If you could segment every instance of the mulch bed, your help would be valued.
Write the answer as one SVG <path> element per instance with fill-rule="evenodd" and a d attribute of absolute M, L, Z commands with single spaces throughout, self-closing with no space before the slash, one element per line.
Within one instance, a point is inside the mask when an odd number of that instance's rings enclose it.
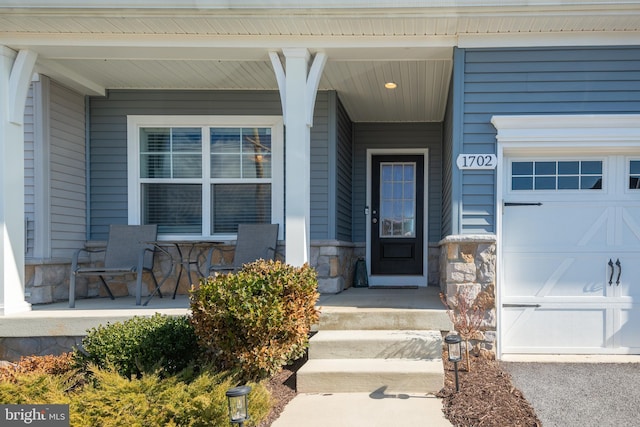
<path fill-rule="evenodd" d="M 541 423 L 531 405 L 523 396 L 522 392 L 513 386 L 510 374 L 502 370 L 496 361 L 471 356 L 471 371 L 466 373 L 466 362 L 458 363 L 459 375 L 459 392 L 455 392 L 455 376 L 453 364 L 445 359 L 445 387 L 436 395 L 443 399 L 443 413 L 455 427 L 482 426 L 523 426 L 540 427 Z"/>
<path fill-rule="evenodd" d="M 273 406 L 270 413 L 257 427 L 270 427 L 275 420 L 279 417 L 284 408 L 296 395 L 296 371 L 307 361 L 306 356 L 290 365 L 284 367 L 281 372 L 269 379 L 266 385 L 271 394 L 273 402 Z"/>
<path fill-rule="evenodd" d="M 444 359 L 445 375 L 445 387 L 436 395 L 443 400 L 443 413 L 455 427 L 468 427 L 472 426 L 485 427 L 523 426 L 540 427 L 541 423 L 532 407 L 520 391 L 513 386 L 510 375 L 501 369 L 497 361 L 471 356 L 471 372 L 466 372 L 466 366 L 464 362 L 458 364 L 459 372 L 459 392 L 455 392 L 455 375 L 452 363 Z M 270 414 L 258 427 L 269 427 L 277 419 L 284 408 L 296 394 L 296 370 L 305 363 L 303 359 L 290 366 L 286 366 L 281 372 L 269 380 L 266 385 L 272 394 L 274 401 L 274 406 Z"/>

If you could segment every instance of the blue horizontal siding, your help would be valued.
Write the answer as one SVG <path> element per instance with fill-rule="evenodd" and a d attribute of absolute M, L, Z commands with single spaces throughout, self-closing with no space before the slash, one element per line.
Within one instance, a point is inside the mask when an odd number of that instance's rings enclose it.
<path fill-rule="evenodd" d="M 90 122 L 90 239 L 103 240 L 107 238 L 109 224 L 125 224 L 127 220 L 127 115 L 283 115 L 278 91 L 173 91 L 151 90 L 113 90 L 105 97 L 93 97 L 89 99 Z M 327 168 L 327 97 L 326 93 L 318 92 L 313 126 L 311 134 L 311 147 L 312 157 L 311 172 L 313 176 L 311 200 L 312 205 L 311 238 L 326 238 Z"/>
<path fill-rule="evenodd" d="M 619 114 L 640 112 L 640 47 L 585 47 L 579 48 L 469 49 L 464 51 L 464 71 L 462 97 L 462 112 L 454 110 L 453 115 L 462 114 L 462 140 L 459 146 L 462 153 L 496 153 L 496 131 L 490 122 L 492 115 L 569 114 Z M 459 233 L 495 233 L 495 171 L 458 171 L 462 177 L 460 227 Z"/>

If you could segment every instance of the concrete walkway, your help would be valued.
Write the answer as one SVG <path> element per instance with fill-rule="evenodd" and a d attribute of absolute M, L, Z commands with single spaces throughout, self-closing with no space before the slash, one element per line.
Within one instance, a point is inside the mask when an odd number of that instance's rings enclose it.
<path fill-rule="evenodd" d="M 452 427 L 451 423 L 444 417 L 441 400 L 431 395 L 386 393 L 382 388 L 372 393 L 300 394 L 295 397 L 285 408 L 278 419 L 273 423 L 271 427 L 375 427 L 408 426 Z"/>

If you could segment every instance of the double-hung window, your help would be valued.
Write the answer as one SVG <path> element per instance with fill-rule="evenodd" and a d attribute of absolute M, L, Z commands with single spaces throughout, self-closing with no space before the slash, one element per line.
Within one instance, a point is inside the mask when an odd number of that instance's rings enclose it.
<path fill-rule="evenodd" d="M 176 239 L 194 239 L 212 236 L 218 238 L 233 238 L 239 223 L 283 223 L 283 122 L 279 116 L 128 116 L 128 123 L 129 224 L 157 224 L 159 233 L 162 237 Z"/>

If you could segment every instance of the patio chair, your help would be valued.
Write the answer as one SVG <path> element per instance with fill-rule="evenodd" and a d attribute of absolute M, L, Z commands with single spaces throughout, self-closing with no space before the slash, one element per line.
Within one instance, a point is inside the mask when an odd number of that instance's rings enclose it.
<path fill-rule="evenodd" d="M 157 236 L 157 225 L 111 225 L 106 248 L 100 249 L 83 248 L 76 251 L 73 256 L 72 261 L 69 288 L 69 307 L 73 308 L 75 304 L 76 277 L 81 275 L 86 276 L 98 276 L 111 299 L 114 297 L 104 276 L 122 276 L 128 274 L 136 274 L 136 305 L 141 305 L 142 281 L 143 272 L 148 271 L 151 275 L 157 291 L 159 286 L 153 271 L 154 251 L 154 242 Z M 79 256 L 84 253 L 88 254 L 94 252 L 105 252 L 104 261 L 104 267 L 79 267 Z"/>
<path fill-rule="evenodd" d="M 207 263 L 205 272 L 209 275 L 214 272 L 235 272 L 240 270 L 244 264 L 256 261 L 260 259 L 269 260 L 275 259 L 277 239 L 278 235 L 278 224 L 239 224 L 235 248 L 235 252 L 232 264 L 226 265 L 213 265 L 211 260 L 217 247 L 212 247 L 209 251 L 207 258 Z"/>

